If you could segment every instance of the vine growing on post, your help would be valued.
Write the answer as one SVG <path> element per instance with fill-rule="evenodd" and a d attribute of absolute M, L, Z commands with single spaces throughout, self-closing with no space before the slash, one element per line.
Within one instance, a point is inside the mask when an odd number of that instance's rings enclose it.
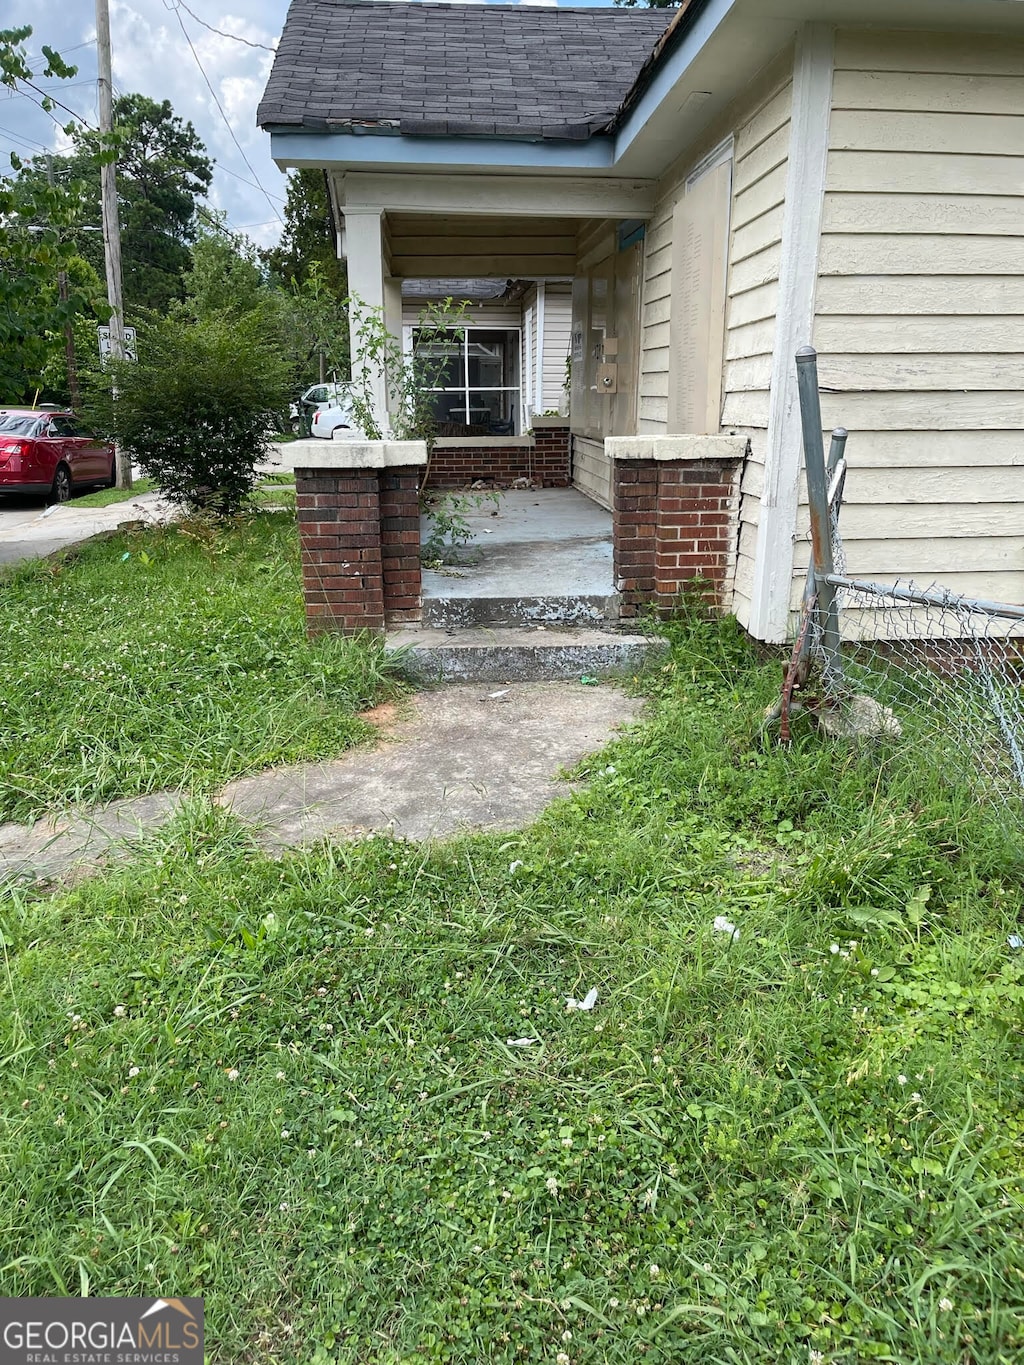
<path fill-rule="evenodd" d="M 442 387 L 453 345 L 462 346 L 465 336 L 467 301 L 457 302 L 450 297 L 422 309 L 414 329 L 414 344 L 411 351 L 404 351 L 400 338 L 387 328 L 382 307 L 365 304 L 358 296 L 351 296 L 347 302 L 354 344 L 351 397 L 355 418 L 368 439 L 424 440 L 428 453 L 420 491 L 427 483 L 433 449 L 437 437 L 436 392 Z M 383 377 L 388 413 L 379 414 L 374 399 L 374 381 Z"/>

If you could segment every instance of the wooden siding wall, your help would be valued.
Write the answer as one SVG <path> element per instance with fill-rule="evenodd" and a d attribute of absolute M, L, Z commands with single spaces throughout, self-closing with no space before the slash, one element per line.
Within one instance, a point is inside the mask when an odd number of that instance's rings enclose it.
<path fill-rule="evenodd" d="M 662 190 L 647 232 L 643 297 L 643 336 L 639 417 L 640 433 L 668 433 L 669 340 L 673 258 L 672 221 L 674 208 L 685 192 L 685 182 L 701 158 L 732 133 L 735 139 L 730 227 L 722 428 L 749 436 L 751 449 L 741 494 L 739 545 L 732 607 L 743 624 L 749 622 L 750 598 L 768 415 L 768 388 L 774 339 L 792 100 L 792 50 L 788 50 L 773 61 L 741 103 L 734 104 L 676 164 L 662 182 Z"/>
<path fill-rule="evenodd" d="M 815 327 L 822 385 L 838 391 L 822 397 L 824 421 L 850 427 L 848 476 L 842 523 L 850 571 L 882 578 L 905 575 L 974 595 L 1020 603 L 1024 594 L 1024 41 L 1004 36 L 849 30 L 837 35 L 829 156 Z M 798 564 L 806 564 L 807 545 L 798 540 Z"/>
<path fill-rule="evenodd" d="M 572 435 L 572 464 L 573 484 L 608 510 L 612 510 L 612 464 L 605 454 L 603 440 L 596 440 L 576 435 Z"/>

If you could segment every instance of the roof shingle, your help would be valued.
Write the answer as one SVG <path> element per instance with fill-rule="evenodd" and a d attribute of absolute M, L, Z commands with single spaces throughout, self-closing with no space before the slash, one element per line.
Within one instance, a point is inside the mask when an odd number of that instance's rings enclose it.
<path fill-rule="evenodd" d="M 286 125 L 328 129 L 368 123 L 386 124 L 405 134 L 503 135 L 530 138 L 585 139 L 606 128 L 676 11 L 672 9 L 560 8 L 520 5 L 477 5 L 370 0 L 293 0 L 256 121 L 263 127 Z"/>

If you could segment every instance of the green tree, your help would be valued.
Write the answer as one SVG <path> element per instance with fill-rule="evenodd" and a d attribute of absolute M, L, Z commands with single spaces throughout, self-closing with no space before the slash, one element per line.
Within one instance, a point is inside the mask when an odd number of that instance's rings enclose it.
<path fill-rule="evenodd" d="M 191 251 L 202 217 L 200 202 L 211 182 L 213 166 L 192 124 L 175 115 L 169 101 L 156 102 L 137 93 L 116 98 L 113 107 L 118 167 L 117 185 L 121 226 L 123 287 L 126 311 L 145 309 L 164 312 L 173 301 L 184 298 L 184 276 L 191 264 Z M 72 127 L 73 150 L 66 156 L 33 159 L 21 172 L 25 183 L 39 186 L 51 171 L 58 184 L 78 182 L 84 187 L 77 226 L 83 229 L 78 249 L 102 277 L 106 273 L 100 224 L 100 167 L 105 155 L 101 134 L 94 130 Z"/>
<path fill-rule="evenodd" d="M 304 366 L 303 379 L 323 381 L 332 370 L 340 379 L 349 372 L 349 341 L 346 305 L 347 277 L 345 263 L 338 258 L 336 234 L 324 171 L 307 169 L 294 172 L 289 176 L 284 215 L 284 227 L 279 245 L 262 252 L 264 261 L 280 285 L 293 293 L 295 322 L 308 347 L 308 365 Z"/>
<path fill-rule="evenodd" d="M 257 312 L 266 313 L 272 308 L 272 294 L 267 273 L 256 246 L 244 236 L 221 229 L 207 227 L 201 231 L 192 248 L 190 266 L 183 278 L 185 310 L 197 320 L 221 314 L 238 318 Z"/>
<path fill-rule="evenodd" d="M 82 268 L 72 231 L 83 213 L 84 189 L 77 181 L 50 185 L 47 175 L 30 176 L 20 159 L 11 155 L 12 175 L 0 176 L 0 402 L 32 401 L 44 385 L 55 356 L 63 347 L 65 328 L 73 326 L 77 318 L 105 319 L 109 313 L 95 273 Z M 45 64 L 38 74 L 29 64 L 24 44 L 33 31 L 28 26 L 0 31 L 0 83 L 16 91 L 21 83 L 32 83 L 35 76 L 67 78 L 77 74 L 49 46 L 42 47 Z M 64 273 L 68 287 L 59 290 L 58 279 Z M 49 110 L 53 103 L 44 95 L 42 103 Z"/>
<path fill-rule="evenodd" d="M 263 257 L 270 270 L 285 284 L 293 282 L 301 286 L 308 278 L 314 267 L 318 267 L 324 287 L 340 302 L 348 296 L 345 263 L 338 258 L 335 227 L 330 206 L 325 173 L 319 170 L 304 169 L 293 172 L 288 179 L 282 236 L 278 245 L 263 252 Z"/>
<path fill-rule="evenodd" d="M 237 511 L 258 480 L 257 466 L 266 458 L 275 418 L 288 401 L 289 371 L 257 312 L 239 318 L 220 313 L 192 322 L 181 309 L 169 317 L 140 326 L 138 362 L 116 362 L 92 375 L 87 415 L 122 448 L 170 499 L 190 509 L 228 515 Z"/>

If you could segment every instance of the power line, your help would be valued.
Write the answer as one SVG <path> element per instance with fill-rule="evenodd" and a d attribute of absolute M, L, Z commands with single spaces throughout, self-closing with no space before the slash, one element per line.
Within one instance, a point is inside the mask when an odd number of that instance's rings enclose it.
<path fill-rule="evenodd" d="M 48 148 L 43 144 L 33 140 L 27 139 L 22 135 L 4 127 L 0 127 L 0 133 L 6 136 L 11 140 L 20 143 L 24 146 L 38 151 L 44 153 L 48 152 Z"/>
<path fill-rule="evenodd" d="M 243 161 L 256 183 L 254 187 L 259 189 L 266 199 L 271 211 L 279 221 L 283 223 L 268 193 L 259 181 L 258 175 L 250 163 L 229 122 L 217 94 L 204 69 L 181 17 L 180 10 L 176 8 L 174 12 L 184 37 L 229 133 Z"/>
<path fill-rule="evenodd" d="M 238 35 L 215 28 L 202 19 L 184 3 L 184 0 L 176 0 L 176 6 L 184 9 L 196 22 L 216 35 L 228 38 L 251 47 L 273 53 L 275 49 L 264 44 L 251 41 Z"/>
<path fill-rule="evenodd" d="M 284 204 L 287 202 L 284 197 L 270 194 L 262 185 L 248 180 L 221 163 L 217 162 L 217 169 L 231 176 L 247 186 L 262 191 L 265 197 L 269 199 L 276 199 L 279 203 Z M 281 222 L 279 214 L 275 220 Z M 271 208 L 276 213 L 271 203 Z"/>

